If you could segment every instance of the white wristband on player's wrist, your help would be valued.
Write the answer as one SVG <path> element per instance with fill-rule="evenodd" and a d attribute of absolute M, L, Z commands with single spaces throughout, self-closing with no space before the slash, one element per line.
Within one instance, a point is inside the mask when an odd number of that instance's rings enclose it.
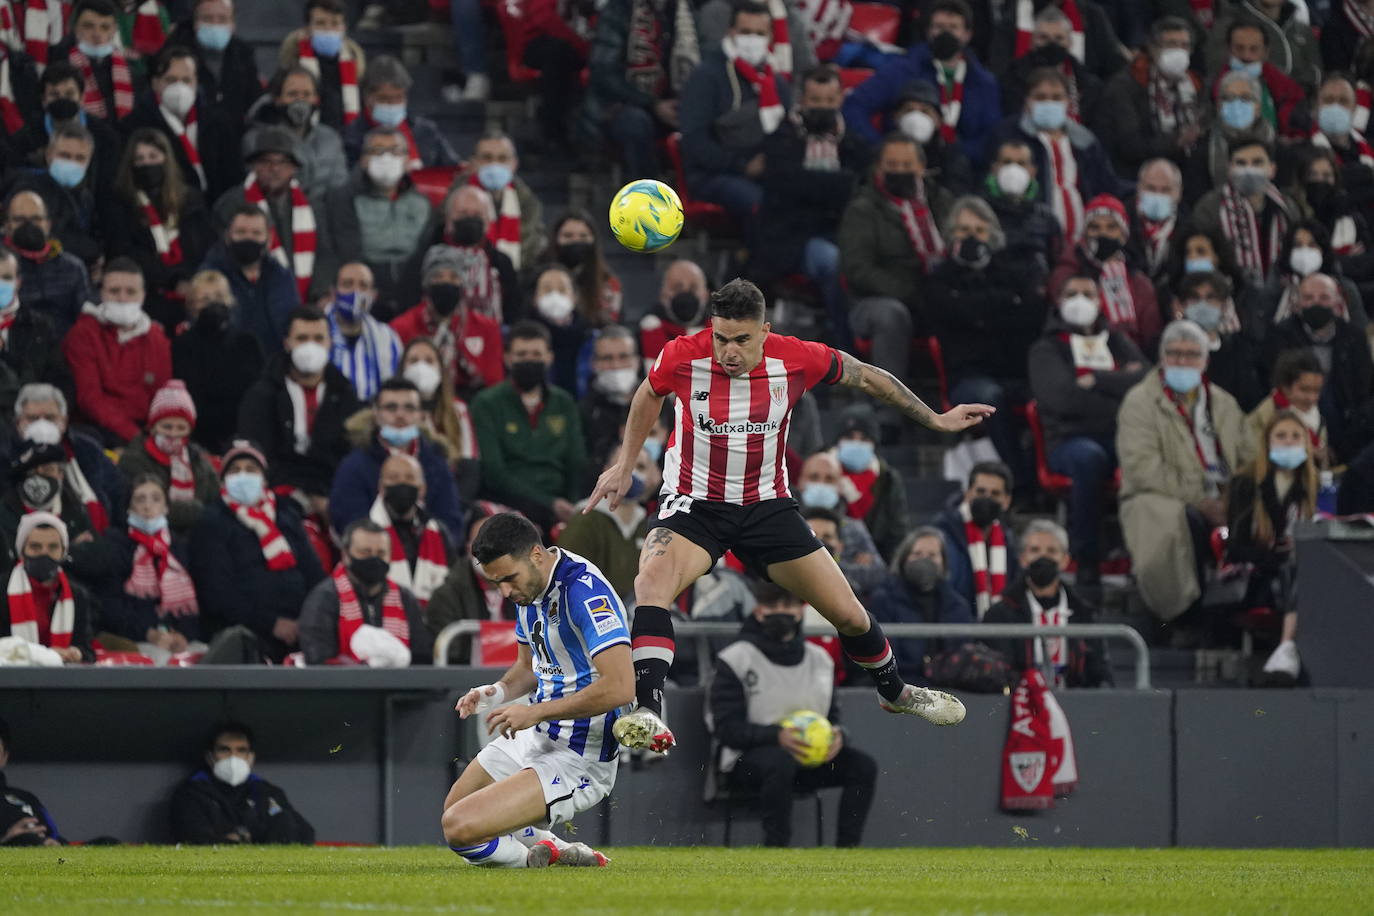
<path fill-rule="evenodd" d="M 496 707 L 504 703 L 506 699 L 505 685 L 499 681 L 494 684 L 485 685 L 478 688 L 479 698 L 475 709 L 480 712 Z M 488 694 L 488 689 L 493 689 L 494 693 Z"/>

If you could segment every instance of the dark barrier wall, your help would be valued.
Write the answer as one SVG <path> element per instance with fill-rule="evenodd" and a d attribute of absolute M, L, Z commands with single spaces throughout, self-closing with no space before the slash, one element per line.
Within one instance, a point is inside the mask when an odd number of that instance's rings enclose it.
<path fill-rule="evenodd" d="M 853 744 L 878 758 L 882 774 L 866 840 L 873 845 L 1009 845 L 1165 846 L 1169 845 L 1284 846 L 1374 845 L 1374 746 L 1374 691 L 1094 691 L 1060 694 L 1075 736 L 1082 779 L 1077 793 L 1051 811 L 1005 815 L 997 809 L 1001 754 L 1009 714 L 1006 697 L 968 696 L 969 718 L 960 727 L 943 729 L 882 712 L 867 689 L 842 693 L 842 718 Z M 169 793 L 199 759 L 207 723 L 230 715 L 250 722 L 258 734 L 258 773 L 282 786 L 327 842 L 438 843 L 438 809 L 455 770 L 478 748 L 472 728 L 457 721 L 451 706 L 465 688 L 492 680 L 495 672 L 461 669 L 400 671 L 206 669 L 97 671 L 0 671 L 0 712 L 14 728 L 16 748 L 7 775 L 13 784 L 39 793 L 71 840 L 110 834 L 128 841 L 166 842 Z M 641 767 L 622 765 L 614 798 L 574 824 L 580 838 L 620 845 L 721 843 L 722 812 L 701 800 L 710 745 L 701 719 L 701 691 L 673 691 L 668 710 L 681 744 L 666 760 Z M 814 841 L 813 806 L 798 803 L 794 827 L 798 845 Z M 753 816 L 737 818 L 735 843 L 757 842 L 760 833 Z M 825 792 L 827 842 L 834 838 L 836 792 Z"/>

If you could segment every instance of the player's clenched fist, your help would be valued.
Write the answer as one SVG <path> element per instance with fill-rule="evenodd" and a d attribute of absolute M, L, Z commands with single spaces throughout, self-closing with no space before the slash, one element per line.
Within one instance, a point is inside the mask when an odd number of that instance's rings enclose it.
<path fill-rule="evenodd" d="M 499 705 L 505 701 L 505 693 L 504 684 L 499 683 L 480 686 L 472 689 L 459 700 L 455 707 L 461 718 L 465 719 L 476 712 L 487 710 Z"/>

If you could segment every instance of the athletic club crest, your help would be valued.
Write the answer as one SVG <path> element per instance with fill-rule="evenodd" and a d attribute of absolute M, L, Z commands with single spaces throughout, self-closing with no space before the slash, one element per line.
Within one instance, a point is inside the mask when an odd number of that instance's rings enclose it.
<path fill-rule="evenodd" d="M 786 401 L 787 395 L 787 385 L 776 385 L 770 387 L 770 392 L 771 398 L 774 404 L 781 405 Z"/>
<path fill-rule="evenodd" d="M 1046 767 L 1046 755 L 1044 751 L 1010 753 L 1009 760 L 1013 775 L 1018 785 L 1027 793 L 1033 792 L 1043 779 Z"/>

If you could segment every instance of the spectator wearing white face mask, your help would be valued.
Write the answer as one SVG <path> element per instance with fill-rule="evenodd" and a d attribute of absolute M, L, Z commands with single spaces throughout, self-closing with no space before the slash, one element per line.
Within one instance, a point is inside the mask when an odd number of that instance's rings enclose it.
<path fill-rule="evenodd" d="M 1080 582 L 1095 577 L 1100 557 L 1098 530 L 1102 515 L 1102 490 L 1117 466 L 1115 443 L 1118 410 L 1125 395 L 1148 370 L 1140 349 L 1124 334 L 1110 329 L 1102 312 L 1096 279 L 1089 274 L 1068 276 L 1042 336 L 1032 345 L 1029 357 L 1031 394 L 1037 400 L 1050 470 L 1072 477 L 1073 487 L 1069 502 L 1070 553 L 1078 558 Z"/>
<path fill-rule="evenodd" d="M 1011 247 L 1031 246 L 1045 255 L 1048 263 L 1053 264 L 1058 260 L 1063 243 L 1063 233 L 1051 208 L 1040 199 L 1036 160 L 1029 143 L 1021 137 L 1011 137 L 1001 142 L 994 152 L 989 172 L 978 192 L 993 209 Z"/>
<path fill-rule="evenodd" d="M 1324 226 L 1315 220 L 1301 220 L 1292 224 L 1284 238 L 1278 258 L 1265 284 L 1259 289 L 1255 306 L 1257 327 L 1253 328 L 1257 340 L 1263 337 L 1266 326 L 1278 324 L 1295 314 L 1298 288 L 1305 278 L 1317 273 L 1328 274 L 1338 285 L 1352 324 L 1361 332 L 1368 326 L 1368 318 L 1358 286 L 1341 272 L 1342 259 L 1334 252 L 1329 234 Z"/>
<path fill-rule="evenodd" d="M 621 441 L 631 399 L 641 380 L 640 362 L 634 336 L 629 329 L 619 325 L 611 325 L 601 330 L 593 341 L 591 364 L 593 374 L 580 406 L 583 428 L 588 441 L 589 461 L 600 466 Z"/>
<path fill-rule="evenodd" d="M 330 329 L 330 360 L 350 380 L 359 399 L 366 400 L 376 393 L 382 382 L 396 373 L 401 352 L 401 342 L 395 331 L 372 316 L 371 311 L 376 301 L 376 290 L 372 272 L 366 264 L 358 261 L 351 261 L 339 267 L 331 293 L 331 300 L 325 309 Z"/>
<path fill-rule="evenodd" d="M 921 145 L 927 168 L 940 176 L 941 184 L 953 194 L 959 195 L 971 192 L 974 183 L 971 163 L 960 144 L 950 138 L 952 133 L 945 125 L 941 105 L 941 94 L 934 83 L 921 79 L 910 83 L 897 94 L 891 118 L 895 128 Z"/>
<path fill-rule="evenodd" d="M 584 383 L 587 356 L 584 351 L 589 340 L 590 329 L 587 321 L 576 307 L 576 288 L 572 274 L 560 265 L 551 265 L 543 268 L 536 281 L 534 292 L 534 319 L 549 330 L 554 359 L 550 381 L 576 398 Z"/>
<path fill-rule="evenodd" d="M 63 343 L 63 353 L 73 372 L 76 395 L 77 418 L 98 429 L 107 446 L 121 446 L 137 435 L 146 417 L 153 395 L 171 376 L 171 347 L 161 328 L 153 323 L 143 310 L 144 286 L 142 270 L 129 258 L 116 258 L 106 266 L 100 289 L 101 303 L 87 303 Z"/>

